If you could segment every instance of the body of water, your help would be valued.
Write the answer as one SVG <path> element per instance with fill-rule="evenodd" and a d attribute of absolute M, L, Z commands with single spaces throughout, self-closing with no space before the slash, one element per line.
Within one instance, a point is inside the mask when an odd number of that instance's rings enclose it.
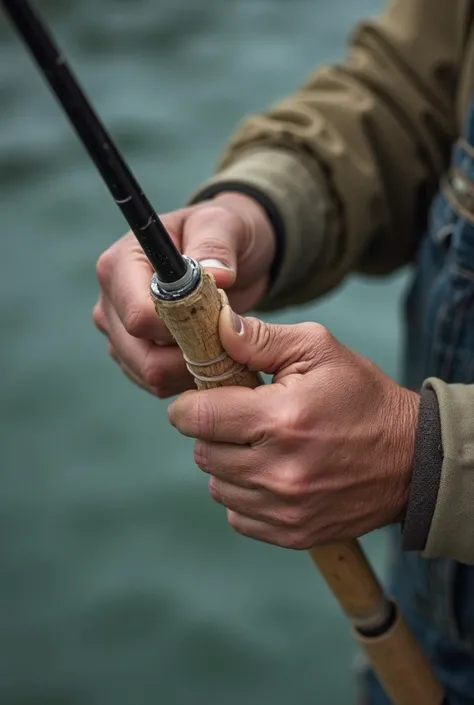
<path fill-rule="evenodd" d="M 231 533 L 222 510 L 207 497 L 206 479 L 193 467 L 191 442 L 182 438 L 167 424 L 166 405 L 134 388 L 107 357 L 105 341 L 92 326 L 91 311 L 97 295 L 96 256 L 126 230 L 124 222 L 19 41 L 0 15 L 0 222 L 2 244 L 0 287 L 1 373 L 0 440 L 0 704 L 9 705 L 340 705 L 351 704 L 354 690 L 350 669 L 353 647 L 347 624 L 306 555 L 261 545 Z M 75 69 L 158 211 L 176 208 L 212 169 L 225 138 L 243 114 L 266 106 L 295 87 L 319 62 L 341 58 L 347 33 L 358 18 L 378 10 L 382 0 L 43 0 L 40 4 Z M 344 342 L 366 354 L 395 376 L 399 349 L 398 304 L 403 275 L 384 282 L 353 281 L 320 303 L 272 317 L 283 321 L 320 320 Z M 366 541 L 372 557 L 380 568 L 384 550 L 380 535 Z"/>

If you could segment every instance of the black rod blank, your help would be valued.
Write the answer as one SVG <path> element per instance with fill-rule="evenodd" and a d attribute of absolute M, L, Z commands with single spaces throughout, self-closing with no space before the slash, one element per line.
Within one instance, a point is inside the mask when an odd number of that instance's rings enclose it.
<path fill-rule="evenodd" d="M 65 58 L 37 13 L 26 0 L 0 0 L 18 32 L 26 44 L 89 154 L 102 176 L 104 181 L 157 274 L 163 284 L 177 282 L 187 273 L 187 267 L 185 261 L 175 246 L 170 236 L 131 172 L 68 66 Z"/>

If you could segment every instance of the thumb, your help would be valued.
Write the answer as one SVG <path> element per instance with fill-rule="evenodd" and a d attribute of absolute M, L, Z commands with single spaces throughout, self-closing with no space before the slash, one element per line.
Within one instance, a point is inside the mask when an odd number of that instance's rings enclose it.
<path fill-rule="evenodd" d="M 218 287 L 225 289 L 230 287 L 235 281 L 237 273 L 237 256 L 238 244 L 242 237 L 242 229 L 245 228 L 243 221 L 234 213 L 218 205 L 207 205 L 206 208 L 202 206 L 191 212 L 184 224 L 183 233 L 183 252 L 200 262 L 204 268 L 212 273 Z"/>
<path fill-rule="evenodd" d="M 327 356 L 330 333 L 322 326 L 316 323 L 306 323 L 295 325 L 286 325 L 272 324 L 250 317 L 243 318 L 234 313 L 229 305 L 224 305 L 221 311 L 219 322 L 219 334 L 223 346 L 232 359 L 254 370 L 275 375 L 284 371 L 285 373 L 306 372 Z"/>

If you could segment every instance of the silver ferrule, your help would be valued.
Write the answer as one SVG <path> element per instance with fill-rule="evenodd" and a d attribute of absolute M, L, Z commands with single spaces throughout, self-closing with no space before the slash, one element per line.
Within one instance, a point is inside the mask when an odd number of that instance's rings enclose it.
<path fill-rule="evenodd" d="M 183 255 L 183 259 L 185 260 L 187 265 L 186 272 L 182 278 L 172 283 L 164 282 L 160 281 L 156 273 L 154 273 L 150 283 L 151 294 L 156 298 L 164 300 L 175 300 L 180 299 L 189 294 L 195 289 L 201 278 L 201 268 L 197 261 L 190 257 Z"/>

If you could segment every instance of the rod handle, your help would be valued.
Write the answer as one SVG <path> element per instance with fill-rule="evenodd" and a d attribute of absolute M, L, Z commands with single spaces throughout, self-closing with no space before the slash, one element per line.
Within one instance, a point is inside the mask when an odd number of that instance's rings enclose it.
<path fill-rule="evenodd" d="M 257 372 L 250 371 L 247 367 L 238 364 L 227 355 L 220 341 L 218 329 L 220 310 L 227 301 L 225 293 L 217 288 L 211 275 L 201 268 L 201 277 L 196 289 L 180 300 L 168 301 L 152 296 L 157 314 L 163 321 L 181 349 L 187 361 L 188 368 L 193 375 L 198 389 L 207 389 L 225 386 L 243 386 L 253 388 L 259 385 L 259 377 Z"/>

